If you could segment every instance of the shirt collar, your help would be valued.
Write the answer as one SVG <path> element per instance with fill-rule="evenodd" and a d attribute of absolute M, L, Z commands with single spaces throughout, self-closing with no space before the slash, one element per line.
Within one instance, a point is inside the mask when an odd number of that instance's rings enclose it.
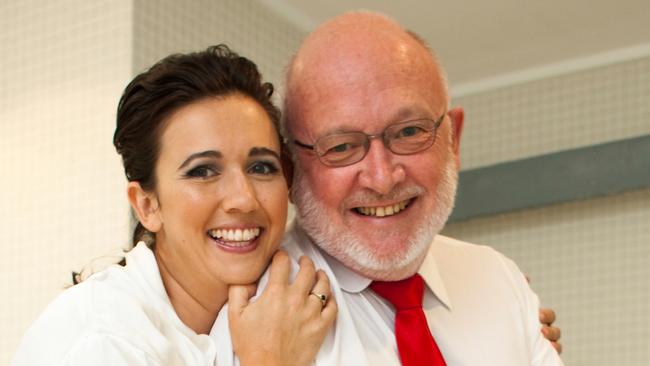
<path fill-rule="evenodd" d="M 292 236 L 296 243 L 310 243 L 322 256 L 334 275 L 341 289 L 346 292 L 351 293 L 358 293 L 366 289 L 373 281 L 355 272 L 327 253 L 323 250 L 309 237 L 300 224 L 299 220 L 294 220 L 289 231 L 289 235 Z"/>
<path fill-rule="evenodd" d="M 442 303 L 451 311 L 452 306 L 446 287 L 439 271 L 439 267 L 437 263 L 434 254 L 437 246 L 436 239 L 440 236 L 437 235 L 430 247 L 424 260 L 418 272 L 423 278 L 428 287 L 439 300 Z"/>
<path fill-rule="evenodd" d="M 349 293 L 358 293 L 366 289 L 371 284 L 372 280 L 362 275 L 355 272 L 336 259 L 319 248 L 323 256 L 336 278 L 342 290 Z"/>
<path fill-rule="evenodd" d="M 371 284 L 372 280 L 352 270 L 336 259 L 318 247 L 306 234 L 303 230 L 300 230 L 302 236 L 316 246 L 323 256 L 336 278 L 342 290 L 348 293 L 358 293 L 364 290 Z M 427 286 L 440 301 L 449 309 L 451 309 L 451 303 L 445 286 L 439 272 L 439 268 L 433 254 L 436 244 L 434 240 L 418 272 L 423 278 Z"/>

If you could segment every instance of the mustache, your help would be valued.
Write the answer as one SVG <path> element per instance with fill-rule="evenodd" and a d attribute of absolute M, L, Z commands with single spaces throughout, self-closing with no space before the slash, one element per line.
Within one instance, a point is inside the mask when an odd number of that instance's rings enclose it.
<path fill-rule="evenodd" d="M 345 199 L 344 203 L 344 207 L 350 207 L 371 206 L 380 202 L 393 201 L 402 201 L 416 196 L 423 195 L 426 191 L 423 187 L 414 185 L 409 186 L 396 186 L 388 194 L 379 194 L 370 190 L 359 191 L 352 194 Z"/>

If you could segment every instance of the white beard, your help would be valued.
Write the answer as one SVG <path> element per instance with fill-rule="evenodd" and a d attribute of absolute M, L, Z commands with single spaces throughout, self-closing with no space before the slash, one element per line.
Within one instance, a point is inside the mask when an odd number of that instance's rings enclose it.
<path fill-rule="evenodd" d="M 441 180 L 435 192 L 435 201 L 438 208 L 428 217 L 423 217 L 420 223 L 415 223 L 416 230 L 408 239 L 407 249 L 401 253 L 395 253 L 389 256 L 378 256 L 374 243 L 368 243 L 366 239 L 345 228 L 336 227 L 336 221 L 329 217 L 325 205 L 316 198 L 300 169 L 296 170 L 293 195 L 297 208 L 297 220 L 310 238 L 322 249 L 348 267 L 365 276 L 377 280 L 397 280 L 410 276 L 416 271 L 423 260 L 434 238 L 443 228 L 453 208 L 457 185 L 458 176 L 454 160 L 450 158 L 443 169 Z M 394 197 L 403 196 L 405 192 L 412 193 L 422 193 L 426 190 L 421 187 L 409 187 L 399 189 L 383 197 Z"/>

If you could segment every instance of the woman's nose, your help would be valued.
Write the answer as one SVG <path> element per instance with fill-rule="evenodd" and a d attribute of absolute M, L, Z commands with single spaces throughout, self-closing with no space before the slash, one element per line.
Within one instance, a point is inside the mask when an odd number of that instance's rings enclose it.
<path fill-rule="evenodd" d="M 254 188 L 251 183 L 249 177 L 242 171 L 235 171 L 230 173 L 229 173 L 227 178 L 222 180 L 223 184 L 219 187 L 222 191 L 222 206 L 225 212 L 251 212 L 255 210 L 260 206 Z"/>

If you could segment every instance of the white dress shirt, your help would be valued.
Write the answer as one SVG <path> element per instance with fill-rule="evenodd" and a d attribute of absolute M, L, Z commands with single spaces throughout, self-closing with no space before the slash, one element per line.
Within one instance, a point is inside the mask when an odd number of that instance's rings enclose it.
<path fill-rule="evenodd" d="M 127 267 L 113 266 L 68 289 L 52 302 L 27 332 L 13 360 L 12 366 L 55 365 L 218 365 L 239 365 L 233 354 L 228 327 L 227 305 L 221 310 L 209 335 L 198 335 L 181 322 L 170 303 L 162 282 L 154 255 L 143 243 L 127 254 Z M 462 365 L 562 365 L 558 355 L 541 334 L 537 317 L 538 301 L 514 263 L 492 249 L 437 236 L 419 272 L 427 284 L 423 306 L 431 331 L 449 366 Z M 351 271 L 334 259 L 321 252 L 295 224 L 285 237 L 283 246 L 295 260 L 305 254 L 328 274 L 339 308 L 336 323 L 327 336 L 315 360 L 315 365 L 399 365 L 394 333 L 394 311 L 391 305 L 367 288 L 371 281 Z M 269 273 L 265 273 L 260 281 L 258 293 L 264 289 Z M 294 276 L 298 266 L 294 261 Z"/>
<path fill-rule="evenodd" d="M 124 267 L 115 265 L 95 274 L 85 281 L 66 290 L 53 301 L 26 333 L 12 363 L 13 366 L 27 366 L 46 365 L 50 366 L 77 365 L 111 366 L 120 365 L 206 365 L 214 366 L 216 357 L 216 343 L 209 335 L 198 335 L 178 318 L 165 291 L 153 252 L 141 242 L 125 256 L 128 264 Z"/>
<path fill-rule="evenodd" d="M 518 366 L 527 365 L 562 365 L 560 358 L 549 342 L 542 336 L 538 317 L 539 301 L 515 263 L 489 247 L 475 245 L 437 235 L 419 272 L 426 284 L 423 307 L 431 332 L 449 366 L 472 365 Z M 317 365 L 400 365 L 394 333 L 394 308 L 389 303 L 369 289 L 370 280 L 352 271 L 330 256 L 318 250 L 297 224 L 285 236 L 283 247 L 296 259 L 304 253 L 329 275 L 340 310 L 335 328 L 330 333 L 317 359 Z"/>

